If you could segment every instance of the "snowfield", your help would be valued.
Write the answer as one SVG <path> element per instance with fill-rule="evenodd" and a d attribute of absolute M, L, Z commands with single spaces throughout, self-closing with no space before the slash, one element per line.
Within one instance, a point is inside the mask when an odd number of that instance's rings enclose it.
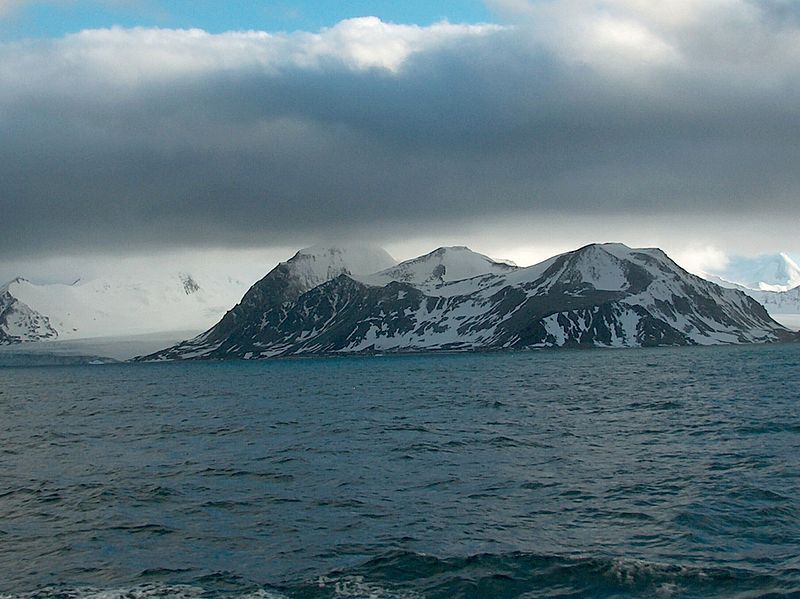
<path fill-rule="evenodd" d="M 181 272 L 156 274 L 147 279 L 131 280 L 121 277 L 109 277 L 87 281 L 78 281 L 72 285 L 58 284 L 38 285 L 21 278 L 15 279 L 0 289 L 0 314 L 4 296 L 8 304 L 12 299 L 16 308 L 3 320 L 0 316 L 0 331 L 16 341 L 67 340 L 140 335 L 173 331 L 204 330 L 219 320 L 241 297 L 251 282 L 229 277 L 199 276 Z"/>

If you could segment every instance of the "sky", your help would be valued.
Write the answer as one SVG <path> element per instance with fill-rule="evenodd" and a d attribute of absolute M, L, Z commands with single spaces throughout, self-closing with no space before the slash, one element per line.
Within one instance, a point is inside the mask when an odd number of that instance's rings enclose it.
<path fill-rule="evenodd" d="M 496 17 L 481 0 L 439 0 L 435 2 L 420 0 L 290 0 L 96 0 L 91 2 L 76 0 L 54 0 L 47 2 L 19 0 L 0 0 L 0 12 L 4 17 L 0 29 L 3 39 L 52 38 L 86 29 L 103 28 L 116 25 L 122 27 L 199 28 L 211 33 L 246 30 L 279 31 L 317 31 L 324 27 L 330 27 L 345 19 L 366 16 L 377 16 L 387 22 L 427 25 L 444 20 L 475 23 L 491 21 Z"/>
<path fill-rule="evenodd" d="M 800 4 L 791 0 L 511 0 L 421 2 L 335 1 L 219 2 L 208 0 L 0 0 L 0 278 L 67 279 L 132 261 L 264 260 L 264 271 L 298 247 L 353 239 L 381 244 L 400 260 L 446 245 L 462 245 L 525 265 L 595 241 L 620 241 L 632 246 L 659 246 L 692 270 L 723 265 L 732 256 L 780 252 L 800 257 L 798 206 L 800 181 Z"/>

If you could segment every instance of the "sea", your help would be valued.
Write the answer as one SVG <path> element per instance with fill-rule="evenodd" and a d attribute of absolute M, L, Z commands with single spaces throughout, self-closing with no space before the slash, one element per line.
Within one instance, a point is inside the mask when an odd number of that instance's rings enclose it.
<path fill-rule="evenodd" d="M 800 344 L 782 345 L 315 358 L 259 361 L 0 367 L 0 598 L 129 599 L 164 597 L 210 598 L 705 597 L 800 597 Z"/>

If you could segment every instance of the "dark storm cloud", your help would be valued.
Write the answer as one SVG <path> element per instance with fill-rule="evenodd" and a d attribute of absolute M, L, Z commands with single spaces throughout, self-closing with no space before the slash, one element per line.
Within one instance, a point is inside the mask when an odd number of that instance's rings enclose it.
<path fill-rule="evenodd" d="M 717 37 L 704 49 L 700 33 L 690 28 L 655 32 L 666 46 L 642 62 L 629 44 L 660 48 L 634 31 L 626 38 L 587 38 L 589 46 L 574 47 L 531 30 L 524 22 L 509 30 L 398 30 L 371 20 L 355 33 L 336 29 L 319 36 L 249 39 L 170 32 L 116 30 L 52 42 L 8 45 L 0 49 L 0 255 L 9 256 L 77 249 L 137 249 L 163 246 L 278 245 L 298 238 L 371 231 L 384 238 L 422 231 L 453 231 L 463 222 L 523 214 L 570 216 L 621 214 L 742 214 L 783 219 L 794 213 L 800 186 L 798 28 L 784 20 L 781 40 L 765 39 L 739 58 L 709 59 L 731 41 Z M 763 34 L 781 4 L 772 1 L 736 27 Z M 576 18 L 573 10 L 549 16 L 564 27 Z M 569 3 L 583 19 L 591 17 L 578 2 Z M 418 50 L 407 55 L 398 50 L 397 40 Z M 296 56 L 309 46 L 320 47 L 311 57 Z"/>

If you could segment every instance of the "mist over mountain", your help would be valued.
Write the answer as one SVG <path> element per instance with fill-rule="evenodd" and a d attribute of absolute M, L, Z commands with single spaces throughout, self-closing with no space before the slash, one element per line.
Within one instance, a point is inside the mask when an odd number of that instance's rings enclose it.
<path fill-rule="evenodd" d="M 787 254 L 783 252 L 777 254 L 763 255 L 752 257 L 744 257 L 736 256 L 729 259 L 725 267 L 721 269 L 711 269 L 709 274 L 727 282 L 736 284 L 753 290 L 778 292 L 787 291 L 800 285 L 800 266 Z"/>

